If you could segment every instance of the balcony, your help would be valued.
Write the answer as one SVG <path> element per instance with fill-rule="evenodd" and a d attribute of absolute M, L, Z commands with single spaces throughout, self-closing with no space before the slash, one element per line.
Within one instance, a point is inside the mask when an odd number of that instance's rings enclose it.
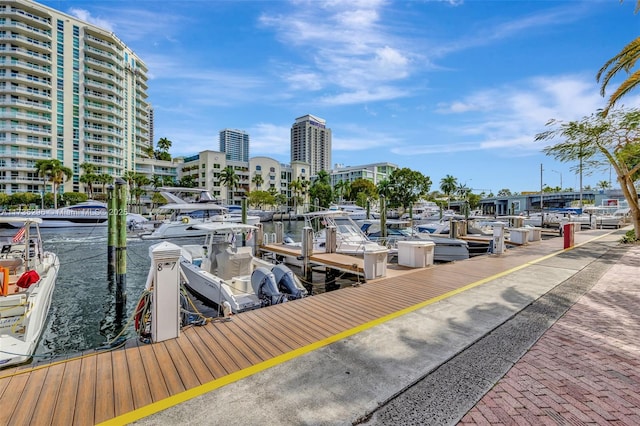
<path fill-rule="evenodd" d="M 42 66 L 35 64 L 19 60 L 2 58 L 0 61 L 0 66 L 9 66 L 14 69 L 21 70 L 25 71 L 31 74 L 39 74 L 46 77 L 49 77 L 52 69 L 48 66 Z"/>
<path fill-rule="evenodd" d="M 26 133 L 30 135 L 37 134 L 44 136 L 51 136 L 51 128 L 49 125 L 48 127 L 32 126 L 20 124 L 15 124 L 1 123 L 0 121 L 0 131 L 7 131 L 19 133 Z M 50 146 L 50 142 L 46 144 Z"/>
<path fill-rule="evenodd" d="M 0 119 L 15 119 L 33 122 L 42 123 L 51 123 L 51 119 L 50 115 L 30 114 L 21 112 L 5 111 L 0 111 Z"/>
<path fill-rule="evenodd" d="M 109 50 L 120 57 L 118 47 L 113 43 L 109 41 L 104 40 L 93 35 L 86 33 L 84 39 L 84 41 L 88 44 Z"/>
<path fill-rule="evenodd" d="M 46 42 L 51 42 L 51 31 L 48 29 L 44 29 L 38 28 L 16 20 L 10 20 L 1 25 L 0 24 L 0 28 L 7 28 L 11 29 L 15 33 L 19 33 L 24 34 L 31 37 L 35 37 L 45 41 Z"/>
<path fill-rule="evenodd" d="M 11 45 L 12 46 L 0 46 L 0 52 L 7 52 L 11 54 L 23 57 L 29 60 L 35 60 L 40 61 L 46 64 L 46 66 L 51 66 L 51 57 L 50 53 L 41 53 L 33 51 L 23 48 Z"/>
<path fill-rule="evenodd" d="M 0 100 L 0 105 L 13 105 L 21 107 L 26 108 L 50 112 L 51 110 L 51 105 L 49 104 L 34 102 L 27 100 L 17 99 L 13 99 L 8 101 L 4 100 L 5 101 Z"/>
<path fill-rule="evenodd" d="M 0 41 L 4 41 L 12 43 L 12 45 L 22 46 L 29 49 L 34 49 L 41 52 L 51 52 L 51 42 L 47 42 L 38 40 L 33 38 L 13 33 L 6 33 L 4 34 L 0 34 Z"/>
<path fill-rule="evenodd" d="M 85 55 L 85 63 L 90 64 L 92 69 L 96 69 L 98 71 L 107 72 L 111 71 L 112 72 L 118 73 L 121 71 L 119 67 L 111 63 L 105 61 L 101 61 Z"/>

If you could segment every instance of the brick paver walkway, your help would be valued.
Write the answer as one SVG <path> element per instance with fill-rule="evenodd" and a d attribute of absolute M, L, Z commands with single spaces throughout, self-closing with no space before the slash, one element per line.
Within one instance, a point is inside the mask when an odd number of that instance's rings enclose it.
<path fill-rule="evenodd" d="M 640 425 L 640 273 L 640 247 L 633 247 L 561 318 L 539 340 L 487 394 L 462 418 L 460 424 L 491 424 L 572 425 L 597 424 Z"/>

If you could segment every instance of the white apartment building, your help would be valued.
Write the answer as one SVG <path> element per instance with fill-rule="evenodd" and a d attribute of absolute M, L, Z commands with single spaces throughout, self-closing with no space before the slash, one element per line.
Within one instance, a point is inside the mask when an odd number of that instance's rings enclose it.
<path fill-rule="evenodd" d="M 379 183 L 384 180 L 388 180 L 393 171 L 399 168 L 397 165 L 387 162 L 378 163 L 355 166 L 344 166 L 340 164 L 336 164 L 334 169 L 330 170 L 331 185 L 334 186 L 341 181 L 352 182 L 357 179 L 362 178 L 370 181 L 377 185 Z"/>
<path fill-rule="evenodd" d="M 310 164 L 310 175 L 316 175 L 321 169 L 329 172 L 331 165 L 332 134 L 330 129 L 326 127 L 326 120 L 309 114 L 297 118 L 291 129 L 291 135 L 290 139 L 291 147 L 291 163 L 298 162 L 302 162 Z"/>
<path fill-rule="evenodd" d="M 297 162 L 290 165 L 283 164 L 269 157 L 253 157 L 248 162 L 228 161 L 224 152 L 206 150 L 192 156 L 184 158 L 179 173 L 179 178 L 190 175 L 197 187 L 206 189 L 223 204 L 240 205 L 243 196 L 254 190 L 269 191 L 270 188 L 276 188 L 277 192 L 290 198 L 292 194 L 288 184 L 293 180 L 297 179 L 309 181 L 310 177 L 309 171 L 310 167 L 308 163 Z M 239 179 L 238 189 L 230 190 L 220 182 L 220 174 L 227 166 L 231 166 Z M 261 176 L 262 182 L 258 185 L 259 180 L 255 179 L 256 174 Z"/>
<path fill-rule="evenodd" d="M 150 126 L 150 107 L 147 101 L 147 68 L 140 58 L 112 33 L 40 4 L 25 0 L 0 1 L 0 191 L 10 194 L 17 192 L 41 192 L 45 186 L 34 167 L 36 161 L 42 159 L 57 159 L 73 171 L 73 176 L 60 191 L 80 191 L 80 165 L 86 162 L 94 165 L 98 174 L 122 175 L 125 171 L 134 170 L 143 148 L 152 145 Z"/>

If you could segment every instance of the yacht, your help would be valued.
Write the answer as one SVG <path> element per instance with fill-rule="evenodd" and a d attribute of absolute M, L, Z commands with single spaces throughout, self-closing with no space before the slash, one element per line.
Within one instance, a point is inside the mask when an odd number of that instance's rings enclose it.
<path fill-rule="evenodd" d="M 227 207 L 217 204 L 211 194 L 205 190 L 191 190 L 179 188 L 191 192 L 198 192 L 197 201 L 190 202 L 176 195 L 175 188 L 171 190 L 161 190 L 161 194 L 171 202 L 158 207 L 157 212 L 169 214 L 169 218 L 159 223 L 154 230 L 137 234 L 143 239 L 160 239 L 194 237 L 202 237 L 206 235 L 207 231 L 196 226 L 204 223 L 219 222 L 242 223 L 242 213 L 230 213 Z M 247 215 L 246 219 L 248 225 L 257 225 L 261 220 L 259 216 Z"/>
<path fill-rule="evenodd" d="M 0 213 L 0 219 L 5 218 L 25 217 L 42 219 L 40 228 L 84 227 L 107 226 L 108 216 L 108 211 L 107 204 L 99 201 L 86 201 L 71 206 L 54 209 L 46 209 L 26 210 L 14 212 L 4 212 Z M 132 213 L 127 213 L 127 222 L 130 227 L 139 226 L 149 221 L 141 215 Z M 17 221 L 4 222 L 3 226 L 8 227 L 21 228 L 25 222 Z"/>
<path fill-rule="evenodd" d="M 45 326 L 60 265 L 57 255 L 51 252 L 44 251 L 39 227 L 43 222 L 42 218 L 20 217 L 0 217 L 0 223 L 13 225 L 17 223 L 24 224 L 12 238 L 8 237 L 3 241 L 0 256 L 0 368 L 27 362 L 33 355 Z"/>

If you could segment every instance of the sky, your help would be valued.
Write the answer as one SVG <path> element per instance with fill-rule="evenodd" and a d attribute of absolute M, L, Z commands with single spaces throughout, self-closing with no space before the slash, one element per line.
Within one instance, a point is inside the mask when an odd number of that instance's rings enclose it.
<path fill-rule="evenodd" d="M 598 70 L 639 34 L 640 14 L 634 14 L 635 1 L 603 0 L 576 1 L 468 0 L 430 1 L 338 0 L 186 1 L 55 0 L 40 3 L 111 31 L 141 58 L 149 68 L 148 99 L 154 109 L 155 141 L 164 137 L 172 141 L 172 156 L 192 155 L 204 150 L 219 150 L 218 134 L 223 128 L 242 129 L 250 134 L 250 157 L 265 156 L 290 164 L 290 129 L 296 118 L 308 114 L 323 118 L 332 132 L 332 164 L 351 166 L 387 162 L 421 172 L 432 180 L 432 190 L 439 189 L 441 179 L 449 174 L 478 194 L 508 189 L 514 192 L 539 191 L 542 185 L 580 190 L 576 164 L 560 163 L 541 152 L 548 143 L 535 141 L 535 135 L 546 130 L 548 120 L 579 120 L 605 106 L 596 77 Z M 583 175 L 583 186 L 595 186 L 604 179 L 619 187 L 608 169 Z M 640 107 L 640 91 L 624 98 L 624 107 Z M 623 80 L 619 79 L 612 83 L 607 95 Z"/>

